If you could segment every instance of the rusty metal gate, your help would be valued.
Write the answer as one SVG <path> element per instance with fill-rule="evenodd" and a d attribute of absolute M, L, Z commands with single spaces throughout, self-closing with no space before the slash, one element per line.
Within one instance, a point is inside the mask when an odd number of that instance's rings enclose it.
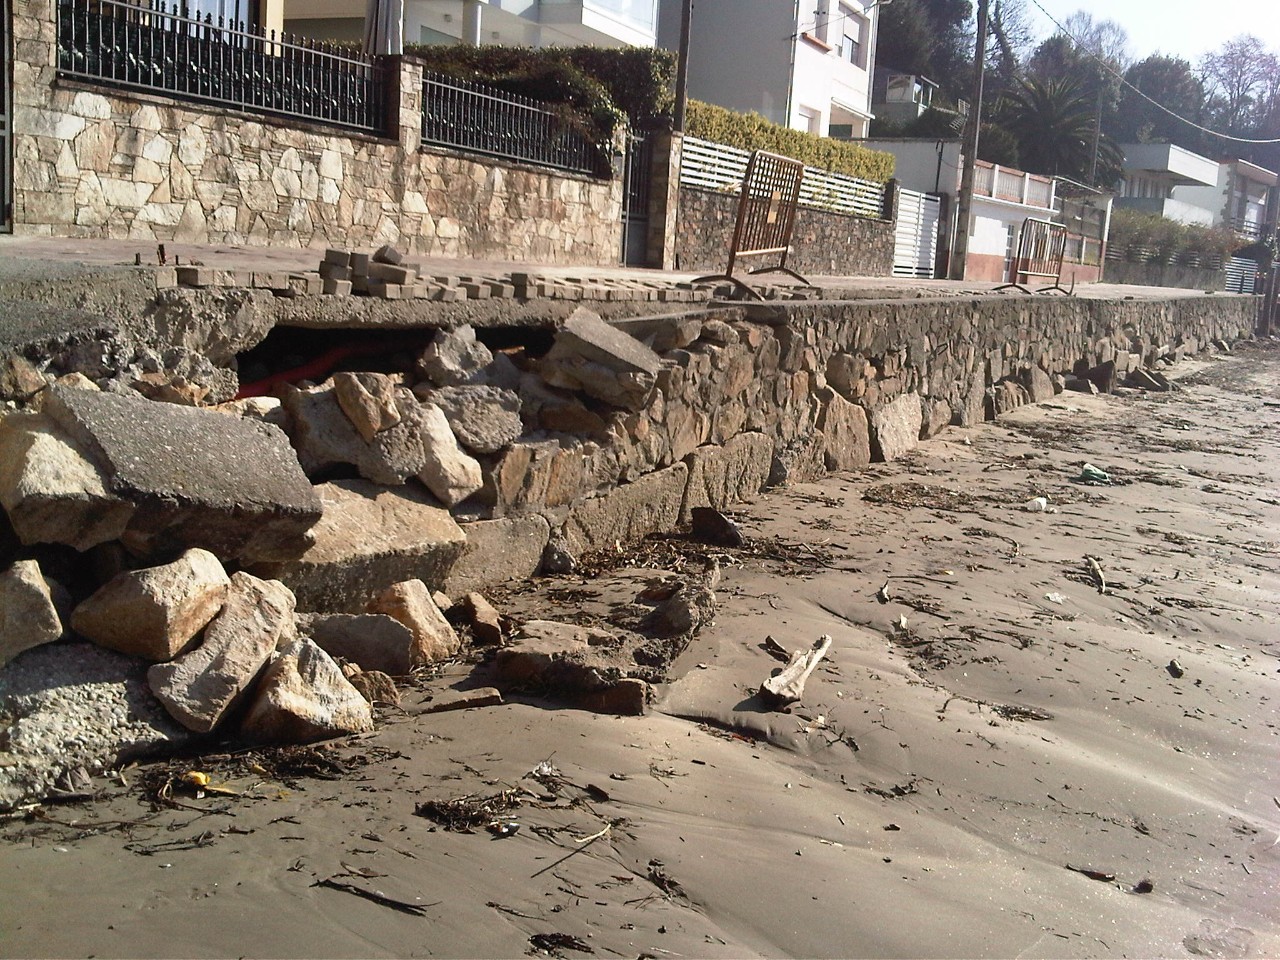
<path fill-rule="evenodd" d="M 11 127 L 12 105 L 11 70 L 11 19 L 9 0 L 0 0 L 0 232 L 10 232 L 12 228 L 13 213 L 12 192 L 13 188 Z"/>
<path fill-rule="evenodd" d="M 1071 293 L 1060 285 L 1067 237 L 1065 225 L 1035 218 L 1026 218 L 1020 228 L 1016 255 L 1010 270 L 1009 282 L 995 289 L 1017 288 L 1027 293 L 1033 292 L 1023 284 L 1022 277 L 1029 282 L 1032 277 L 1051 279 L 1052 283 L 1048 286 L 1039 288 L 1036 292 L 1059 291 L 1063 293 Z"/>
<path fill-rule="evenodd" d="M 896 277 L 910 277 L 930 279 L 934 277 L 940 226 L 940 214 L 941 200 L 939 196 L 903 189 L 899 190 L 892 275 Z"/>

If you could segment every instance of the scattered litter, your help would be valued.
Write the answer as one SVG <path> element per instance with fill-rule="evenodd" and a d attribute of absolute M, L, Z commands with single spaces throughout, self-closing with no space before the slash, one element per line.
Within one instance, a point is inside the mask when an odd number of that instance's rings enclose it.
<path fill-rule="evenodd" d="M 803 695 L 805 684 L 808 678 L 826 654 L 832 643 L 832 636 L 823 634 L 808 651 L 795 651 L 784 669 L 764 681 L 759 690 L 760 697 L 776 709 L 800 701 Z"/>
<path fill-rule="evenodd" d="M 541 933 L 530 936 L 528 941 L 536 950 L 558 956 L 558 951 L 564 949 L 593 954 L 593 948 L 582 940 L 564 933 Z"/>
<path fill-rule="evenodd" d="M 1051 513 L 1057 513 L 1059 509 L 1055 506 L 1050 506 L 1047 497 L 1039 496 L 1026 501 L 1020 508 L 1026 512 Z"/>
<path fill-rule="evenodd" d="M 887 579 L 880 589 L 876 592 L 876 599 L 883 604 L 889 602 L 891 599 L 891 595 L 889 587 L 889 582 Z"/>
<path fill-rule="evenodd" d="M 1090 463 L 1085 463 L 1078 478 L 1079 482 L 1091 485 L 1109 485 L 1112 483 L 1109 473 L 1097 467 Z"/>
<path fill-rule="evenodd" d="M 1154 891 L 1154 883 L 1149 879 L 1144 879 L 1133 887 L 1133 892 L 1139 894 L 1148 894 Z"/>
<path fill-rule="evenodd" d="M 1049 601 L 1056 604 L 1063 604 L 1067 599 L 1065 595 L 1056 592 L 1046 593 L 1044 598 Z"/>
<path fill-rule="evenodd" d="M 486 825 L 486 829 L 496 838 L 505 838 L 513 836 L 520 830 L 520 823 L 513 821 L 505 821 L 503 822 L 495 821 Z"/>

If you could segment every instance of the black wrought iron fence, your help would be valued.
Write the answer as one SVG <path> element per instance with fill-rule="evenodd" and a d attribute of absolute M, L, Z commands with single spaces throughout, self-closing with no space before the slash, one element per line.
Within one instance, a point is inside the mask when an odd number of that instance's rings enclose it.
<path fill-rule="evenodd" d="M 192 16 L 182 4 L 167 5 L 161 0 L 58 0 L 59 71 L 62 75 L 186 99 L 376 132 L 385 128 L 386 86 L 383 67 L 376 59 L 330 45 L 266 31 L 252 25 Z"/>
<path fill-rule="evenodd" d="M 455 148 L 483 155 L 518 161 L 573 172 L 603 176 L 609 173 L 609 159 L 574 123 L 570 116 L 556 113 L 543 103 L 482 84 L 427 72 L 424 76 L 423 116 L 422 136 L 425 143 Z"/>

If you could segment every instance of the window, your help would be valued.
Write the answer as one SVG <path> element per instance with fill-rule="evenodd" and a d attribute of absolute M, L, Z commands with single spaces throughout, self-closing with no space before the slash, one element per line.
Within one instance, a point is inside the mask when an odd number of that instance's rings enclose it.
<path fill-rule="evenodd" d="M 203 20 L 210 20 L 216 25 L 220 20 L 224 25 L 238 24 L 255 25 L 257 21 L 257 0 L 187 0 L 184 6 L 189 16 Z"/>
<path fill-rule="evenodd" d="M 840 45 L 839 54 L 843 60 L 860 67 L 865 67 L 863 40 L 866 21 L 849 7 L 841 5 L 839 9 L 841 18 L 839 26 L 842 31 L 842 39 Z"/>

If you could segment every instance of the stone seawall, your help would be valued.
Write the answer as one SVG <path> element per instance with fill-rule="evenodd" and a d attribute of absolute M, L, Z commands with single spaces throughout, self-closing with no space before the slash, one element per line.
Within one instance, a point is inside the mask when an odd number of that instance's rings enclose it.
<path fill-rule="evenodd" d="M 1087 374 L 1105 390 L 1135 368 L 1198 351 L 1211 342 L 1249 336 L 1254 303 L 1245 297 L 1125 301 L 1002 297 L 982 299 L 820 302 L 737 307 L 617 322 L 612 326 L 653 349 L 652 389 L 640 403 L 611 396 L 596 387 L 572 390 L 547 358 L 517 356 L 519 371 L 490 374 L 490 384 L 503 380 L 520 418 L 519 432 L 492 453 L 477 453 L 481 488 L 448 510 L 468 541 L 460 554 L 435 570 L 439 585 L 474 587 L 538 571 L 548 543 L 554 556 L 582 555 L 677 526 L 697 505 L 723 509 L 755 496 L 767 484 L 812 479 L 829 470 L 855 470 L 877 460 L 893 459 L 951 424 L 971 426 L 1025 403 L 1050 399 L 1072 372 Z M 366 585 L 340 589 L 352 524 L 326 517 L 318 535 L 325 562 L 276 565 L 268 570 L 312 603 L 328 603 L 354 611 L 365 602 Z M 609 357 L 592 347 L 589 364 L 601 380 L 633 383 L 639 368 L 611 369 Z M 421 546 L 396 542 L 390 553 L 418 555 Z M 395 502 L 408 495 L 389 487 L 382 497 Z M 369 561 L 351 562 L 365 577 Z M 329 544 L 323 529 L 338 531 Z"/>
<path fill-rule="evenodd" d="M 800 207 L 797 212 L 789 266 L 801 274 L 886 277 L 892 274 L 895 223 Z M 691 188 L 680 188 L 674 252 L 677 270 L 717 272 L 725 269 L 736 220 L 738 196 Z M 776 258 L 763 258 L 758 261 L 743 261 L 741 273 L 759 266 L 776 264 Z"/>
<path fill-rule="evenodd" d="M 422 67 L 408 58 L 392 64 L 399 72 L 398 139 L 381 139 L 321 126 L 84 84 L 57 77 L 57 31 L 53 0 L 15 0 L 13 84 L 14 230 L 18 233 L 141 240 L 311 247 L 396 245 L 412 253 L 476 259 L 515 259 L 548 264 L 615 265 L 620 254 L 621 181 L 562 174 L 420 148 Z"/>

